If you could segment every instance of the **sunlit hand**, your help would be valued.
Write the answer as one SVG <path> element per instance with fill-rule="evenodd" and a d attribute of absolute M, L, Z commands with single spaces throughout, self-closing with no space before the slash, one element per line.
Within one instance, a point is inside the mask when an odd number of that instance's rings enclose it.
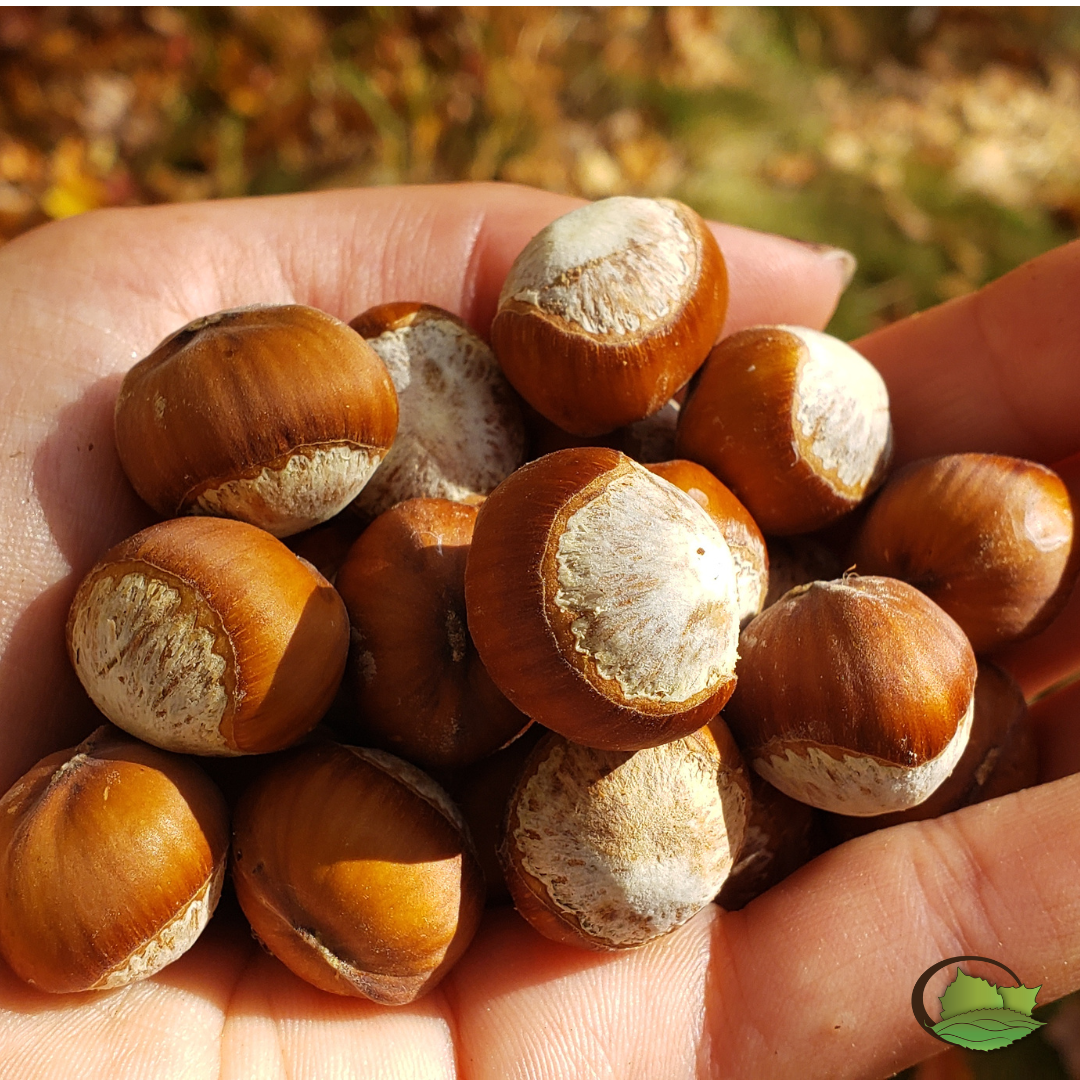
<path fill-rule="evenodd" d="M 458 1077 L 462 1080 L 726 1077 L 882 1077 L 941 1046 L 917 1030 L 907 1004 L 920 971 L 950 954 L 999 956 L 1032 983 L 1044 982 L 1040 1003 L 1080 986 L 1080 779 L 1070 777 L 938 820 L 871 835 L 830 852 L 738 914 L 708 909 L 671 937 L 626 955 L 597 955 L 550 944 L 508 910 L 492 911 L 465 959 L 431 995 L 412 1006 L 390 1009 L 313 990 L 256 947 L 238 919 L 218 918 L 191 952 L 156 977 L 117 991 L 54 998 L 28 989 L 0 965 L 0 1074 L 7 1080 L 51 1078 Z M 378 302 L 414 298 L 450 308 L 485 333 L 504 273 L 530 235 L 574 204 L 562 197 L 509 187 L 466 186 L 340 192 L 228 203 L 100 212 L 30 233 L 0 250 L 0 521 L 0 793 L 46 752 L 74 744 L 98 723 L 71 672 L 63 649 L 63 621 L 77 582 L 104 549 L 151 521 L 121 474 L 112 443 L 112 408 L 121 375 L 165 335 L 196 316 L 249 303 L 305 302 L 347 319 Z M 980 293 L 881 332 L 860 344 L 890 382 L 900 458 L 957 449 L 992 449 L 1055 463 L 1079 450 L 1080 245 L 1048 255 Z M 844 283 L 844 261 L 797 243 L 718 226 L 733 286 L 726 333 L 759 322 L 824 326 Z M 1039 639 L 1013 649 L 1010 664 L 1030 692 L 1080 664 L 1080 603 Z M 1040 720 L 1044 744 L 1054 748 L 1047 779 L 1080 770 L 1080 739 L 1073 739 L 1065 694 Z"/>

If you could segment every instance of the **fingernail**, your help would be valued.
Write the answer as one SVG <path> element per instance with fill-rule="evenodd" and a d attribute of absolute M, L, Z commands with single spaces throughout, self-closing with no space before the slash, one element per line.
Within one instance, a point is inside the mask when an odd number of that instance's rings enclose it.
<path fill-rule="evenodd" d="M 852 280 L 857 269 L 858 261 L 853 253 L 845 249 L 831 245 L 805 241 L 800 241 L 808 248 L 812 250 L 824 260 L 837 263 L 841 279 L 841 290 L 846 289 Z"/>

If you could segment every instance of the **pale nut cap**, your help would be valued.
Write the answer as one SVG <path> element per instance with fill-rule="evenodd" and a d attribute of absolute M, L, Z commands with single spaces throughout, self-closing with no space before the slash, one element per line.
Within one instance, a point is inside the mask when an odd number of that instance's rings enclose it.
<path fill-rule="evenodd" d="M 456 316 L 432 305 L 405 303 L 382 305 L 358 316 L 351 324 L 384 362 L 398 394 L 399 422 L 394 444 L 353 505 L 371 518 L 405 500 L 418 497 L 441 498 L 461 502 L 486 494 L 525 461 L 525 432 L 520 406 L 490 347 Z"/>
<path fill-rule="evenodd" d="M 564 321 L 577 331 L 597 337 L 619 338 L 645 335 L 678 312 L 694 282 L 699 263 L 698 242 L 671 201 L 618 196 L 585 205 L 555 220 L 529 242 L 509 271 L 499 298 L 500 309 L 510 301 L 531 305 Z"/>
<path fill-rule="evenodd" d="M 792 334 L 802 343 L 806 353 L 799 367 L 793 405 L 793 430 L 802 457 L 840 496 L 858 502 L 883 473 L 883 463 L 891 452 L 891 427 L 888 392 L 884 380 L 873 365 L 848 344 L 826 333 L 803 327 L 779 325 L 775 329 Z"/>
<path fill-rule="evenodd" d="M 742 844 L 749 804 L 749 788 L 739 755 L 722 722 L 717 721 L 693 735 L 652 748 L 631 752 L 588 749 L 551 733 L 532 752 L 511 803 L 501 856 L 516 906 L 540 932 L 553 939 L 593 949 L 622 949 L 640 946 L 677 928 L 712 901 L 729 875 Z"/>

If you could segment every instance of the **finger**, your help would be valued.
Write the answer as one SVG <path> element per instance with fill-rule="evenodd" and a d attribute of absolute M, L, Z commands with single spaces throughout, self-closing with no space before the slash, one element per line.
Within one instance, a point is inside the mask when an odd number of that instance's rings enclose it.
<path fill-rule="evenodd" d="M 660 1077 L 669 1080 L 726 1074 L 709 1070 L 709 1051 L 703 1044 L 703 1011 L 712 925 L 719 909 L 710 907 L 674 934 L 628 953 L 597 953 L 549 943 L 509 910 L 494 912 L 478 938 L 448 977 L 445 991 L 457 1017 L 458 1049 L 462 1080 L 576 1080 L 587 1075 L 611 1078 Z"/>
<path fill-rule="evenodd" d="M 234 985 L 251 949 L 247 934 L 226 933 L 213 921 L 194 948 L 157 976 L 116 990 L 57 995 L 42 993 L 21 982 L 0 961 L 0 1074 L 7 1080 L 143 1080 L 151 1076 L 159 1080 L 217 1080 L 222 1020 Z"/>
<path fill-rule="evenodd" d="M 822 856 L 738 913 L 718 921 L 712 958 L 708 1026 L 714 1047 L 722 1048 L 719 1075 L 841 1078 L 886 1075 L 939 1051 L 941 1044 L 920 1030 L 909 1005 L 912 989 L 923 970 L 953 955 L 984 955 L 1010 966 L 1028 987 L 1043 985 L 1037 1001 L 1042 1005 L 1080 987 L 1080 899 L 1076 887 L 1080 866 L 1080 839 L 1072 825 L 1080 803 L 1080 777 L 1070 777 L 933 820 L 891 828 L 850 842 Z M 737 1038 L 739 1031 L 755 1031 L 754 1038 Z M 932 984 L 925 1000 L 930 1003 L 937 984 Z"/>
<path fill-rule="evenodd" d="M 532 236 L 553 219 L 581 204 L 581 200 L 511 185 L 468 185 L 369 189 L 101 212 L 30 234 L 4 249 L 8 261 L 48 263 L 62 278 L 52 281 L 51 296 L 63 295 L 68 281 L 84 296 L 83 308 L 115 307 L 115 289 L 138 305 L 126 315 L 138 323 L 141 308 L 152 321 L 144 333 L 150 338 L 181 318 L 250 302 L 303 302 L 347 319 L 373 304 L 402 299 L 421 300 L 450 308 L 485 333 L 510 264 Z M 716 225 L 714 229 L 728 262 L 731 294 L 725 333 L 765 321 L 824 327 L 852 270 L 848 253 L 732 226 Z M 123 253 L 102 276 L 88 271 L 110 252 Z"/>
<path fill-rule="evenodd" d="M 954 451 L 991 451 L 1051 463 L 1080 451 L 1080 382 L 1076 346 L 1080 336 L 1080 240 L 1036 258 L 980 290 L 862 337 L 855 346 L 880 369 L 889 387 L 898 462 Z"/>
<path fill-rule="evenodd" d="M 1074 777 L 932 820 L 881 831 L 828 852 L 738 913 L 704 912 L 675 934 L 636 952 L 610 957 L 551 947 L 508 912 L 493 923 L 451 975 L 447 992 L 458 1018 L 463 1080 L 515 1077 L 569 1078 L 582 1075 L 737 1076 L 848 1079 L 887 1075 L 939 1051 L 941 1045 L 921 1030 L 910 1009 L 911 991 L 923 971 L 951 955 L 982 955 L 1005 962 L 1028 986 L 1043 985 L 1038 1002 L 1048 1002 L 1080 986 L 1080 901 L 1075 886 L 1080 865 L 1080 840 L 1071 826 L 1080 798 L 1080 778 Z"/>
<path fill-rule="evenodd" d="M 296 977 L 274 958 L 264 954 L 256 956 L 235 988 L 221 1035 L 221 1067 L 213 1080 L 322 1080 L 326 1077 L 419 1078 L 426 1080 L 457 1080 L 454 1048 L 446 1003 L 438 989 L 413 1004 L 388 1008 L 360 998 L 338 996 L 316 989 Z"/>
<path fill-rule="evenodd" d="M 746 327 L 776 323 L 823 329 L 831 317 L 841 294 L 848 285 L 856 267 L 855 257 L 843 249 L 804 243 L 731 225 L 712 225 L 727 262 L 731 293 L 728 314 L 721 336 L 726 336 Z"/>

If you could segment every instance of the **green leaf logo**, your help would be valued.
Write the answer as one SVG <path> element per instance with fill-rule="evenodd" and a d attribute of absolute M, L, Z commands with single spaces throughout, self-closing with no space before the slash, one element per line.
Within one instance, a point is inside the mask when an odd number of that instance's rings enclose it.
<path fill-rule="evenodd" d="M 963 1013 L 940 1022 L 933 1027 L 933 1031 L 946 1040 L 968 1049 L 989 1050 L 1002 1048 L 1044 1025 L 1029 1016 L 1003 1008 L 990 1008 Z"/>
<path fill-rule="evenodd" d="M 1041 985 L 1034 988 L 1028 988 L 1024 986 L 1012 987 L 999 987 L 998 991 L 1002 998 L 1006 1009 L 1030 1016 L 1033 1008 L 1035 1006 L 1037 993 L 1041 989 Z"/>
<path fill-rule="evenodd" d="M 992 960 L 986 956 L 955 956 L 936 964 L 922 973 L 912 992 L 912 1011 L 920 1025 L 935 1037 L 970 1050 L 999 1050 L 1044 1025 L 1030 1016 L 1041 986 L 996 986 L 959 968 L 940 999 L 942 1006 L 941 1020 L 935 1024 L 922 1003 L 922 996 L 932 976 L 951 964 L 966 960 L 981 960 L 1009 973 L 1017 984 L 1021 982 L 1015 973 L 998 960 Z"/>
<path fill-rule="evenodd" d="M 958 967 L 954 978 L 941 997 L 941 1019 L 933 1025 L 923 1009 L 920 1021 L 926 1029 L 941 1039 L 969 1049 L 992 1050 L 1007 1046 L 1044 1025 L 1030 1016 L 1041 986 L 1030 988 L 1025 986 L 997 987 L 984 979 L 968 975 Z M 917 984 L 913 1002 L 921 993 L 931 975 L 953 961 L 945 961 L 924 973 Z M 966 957 L 953 959 L 987 959 Z"/>
<path fill-rule="evenodd" d="M 943 1021 L 961 1014 L 979 1010 L 1003 1009 L 1004 1002 L 996 987 L 984 979 L 969 976 L 958 967 L 953 982 L 948 986 L 940 999 L 941 1005 L 941 1020 Z"/>

